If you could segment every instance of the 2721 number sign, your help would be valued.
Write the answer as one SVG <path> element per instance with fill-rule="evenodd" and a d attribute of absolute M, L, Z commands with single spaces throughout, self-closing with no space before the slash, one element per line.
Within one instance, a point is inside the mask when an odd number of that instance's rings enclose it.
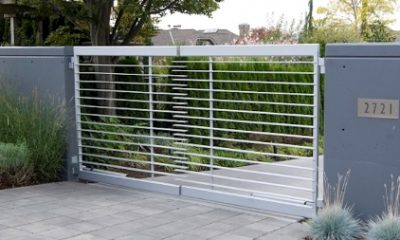
<path fill-rule="evenodd" d="M 358 117 L 369 118 L 373 118 L 394 119 L 399 119 L 399 100 L 381 99 L 375 99 L 359 98 L 358 101 Z"/>

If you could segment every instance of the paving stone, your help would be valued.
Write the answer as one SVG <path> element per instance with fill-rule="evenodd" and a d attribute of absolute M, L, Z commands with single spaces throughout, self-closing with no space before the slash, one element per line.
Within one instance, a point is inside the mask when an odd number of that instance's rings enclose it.
<path fill-rule="evenodd" d="M 114 239 L 117 240 L 159 240 L 159 238 L 157 238 L 142 234 L 138 233 L 130 233 L 129 235 L 117 238 Z"/>
<path fill-rule="evenodd" d="M 104 226 L 111 226 L 123 223 L 129 222 L 133 220 L 132 216 L 124 216 L 119 214 L 117 215 L 113 214 L 115 215 L 110 215 L 94 218 L 86 221 L 88 222 Z M 137 215 L 136 215 L 136 219 L 142 217 Z"/>
<path fill-rule="evenodd" d="M 58 239 L 81 240 L 90 239 L 107 240 L 113 239 L 122 240 L 136 239 L 141 240 L 171 240 L 188 239 L 192 240 L 209 239 L 220 240 L 277 239 L 281 240 L 290 239 L 299 239 L 305 235 L 304 225 L 296 225 L 294 219 L 287 219 L 226 206 L 166 195 L 135 190 L 131 190 L 105 185 L 64 182 L 1 191 L 0 198 L 0 240 L 54 240 Z"/>
<path fill-rule="evenodd" d="M 33 223 L 24 225 L 17 227 L 17 229 L 32 233 L 40 233 L 52 230 L 55 227 L 52 225 L 47 223 L 39 222 L 35 222 L 37 223 Z"/>
<path fill-rule="evenodd" d="M 143 229 L 143 224 L 142 224 L 138 222 L 127 222 L 129 223 L 118 224 L 113 226 L 102 228 L 102 229 L 90 232 L 91 234 L 108 239 L 112 239 L 129 235 L 130 234 L 137 233 L 139 229 Z"/>
<path fill-rule="evenodd" d="M 100 238 L 102 237 L 97 236 L 87 233 L 85 234 L 84 234 L 77 236 L 69 238 L 64 239 L 66 240 L 107 240 L 104 238 Z"/>
<path fill-rule="evenodd" d="M 246 214 L 241 214 L 231 217 L 222 220 L 223 223 L 234 224 L 232 225 L 242 226 L 250 224 L 257 222 L 266 218 L 265 216 L 259 215 L 255 215 L 244 213 Z"/>
<path fill-rule="evenodd" d="M 102 225 L 96 224 L 91 222 L 84 221 L 80 222 L 64 226 L 67 228 L 84 233 L 89 232 L 96 230 L 102 229 L 103 227 Z"/>
<path fill-rule="evenodd" d="M 240 227 L 242 228 L 239 228 L 228 233 L 230 234 L 244 237 L 255 238 L 260 237 L 266 234 L 268 232 L 262 229 L 257 229 L 245 227 Z"/>
<path fill-rule="evenodd" d="M 162 239 L 165 240 L 190 240 L 188 239 L 193 240 L 204 240 L 207 238 L 204 236 L 202 236 L 189 233 L 183 233 L 185 234 L 180 234 L 166 238 Z"/>
<path fill-rule="evenodd" d="M 4 225 L 0 225 L 0 231 L 5 229 L 8 228 L 8 227 Z"/>
<path fill-rule="evenodd" d="M 37 235 L 39 236 L 57 239 L 63 239 L 72 237 L 77 236 L 83 232 L 80 232 L 80 231 L 66 227 L 53 227 L 51 230 L 40 233 Z"/>
<path fill-rule="evenodd" d="M 221 235 L 213 238 L 209 238 L 212 240 L 252 240 L 255 238 L 245 236 L 230 234 L 223 234 L 225 235 Z M 278 238 L 276 239 L 275 240 L 281 240 Z"/>
<path fill-rule="evenodd" d="M 203 237 L 204 238 L 209 238 L 224 234 L 231 231 L 237 227 L 234 225 L 218 222 L 214 223 L 212 223 L 199 228 L 194 229 L 190 231 L 190 234 L 192 234 Z"/>
<path fill-rule="evenodd" d="M 286 227 L 265 235 L 257 239 L 262 240 L 273 240 L 277 239 L 284 240 L 300 240 L 305 238 L 308 234 L 308 226 L 305 224 L 295 223 Z"/>
<path fill-rule="evenodd" d="M 0 231 L 0 239 L 5 240 L 13 240 L 19 238 L 23 238 L 23 237 L 27 238 L 30 234 L 27 232 L 20 230 L 12 228 L 8 228 Z"/>

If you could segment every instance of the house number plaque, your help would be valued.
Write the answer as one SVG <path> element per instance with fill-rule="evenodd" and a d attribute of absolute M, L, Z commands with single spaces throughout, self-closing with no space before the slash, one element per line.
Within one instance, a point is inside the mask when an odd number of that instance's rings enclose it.
<path fill-rule="evenodd" d="M 399 100 L 385 99 L 377 99 L 359 98 L 358 101 L 358 117 L 367 118 L 372 118 L 393 119 L 399 119 Z"/>

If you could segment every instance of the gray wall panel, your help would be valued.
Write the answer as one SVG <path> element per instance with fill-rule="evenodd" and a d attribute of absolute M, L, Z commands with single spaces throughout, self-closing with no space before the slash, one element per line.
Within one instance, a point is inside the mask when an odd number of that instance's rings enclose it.
<path fill-rule="evenodd" d="M 20 47 L 12 48 L 0 48 L 0 81 L 9 84 L 22 96 L 30 96 L 36 91 L 44 99 L 52 98 L 66 103 L 67 109 L 67 143 L 68 143 L 65 161 L 65 168 L 64 175 L 65 179 L 73 179 L 72 170 L 73 167 L 71 161 L 77 154 L 77 144 L 75 126 L 74 93 L 74 80 L 73 69 L 70 68 L 70 63 L 73 53 L 73 49 L 69 47 L 45 48 L 42 47 L 38 48 Z"/>
<path fill-rule="evenodd" d="M 325 121 L 325 172 L 332 185 L 336 182 L 338 173 L 344 174 L 347 170 L 352 169 L 346 197 L 346 203 L 354 208 L 356 214 L 364 218 L 373 217 L 382 213 L 383 207 L 384 184 L 389 184 L 391 173 L 396 176 L 400 174 L 400 119 L 361 118 L 357 116 L 357 98 L 388 99 L 400 99 L 400 54 L 397 58 L 375 57 L 354 57 L 353 55 L 362 55 L 348 50 L 348 56 L 338 57 L 332 52 L 338 50 L 342 55 L 348 47 L 353 50 L 354 46 L 343 46 L 340 50 L 337 45 L 333 46 L 327 46 L 326 66 Z M 366 51 L 364 46 L 357 51 Z M 388 51 L 390 50 L 391 45 L 387 45 Z"/>

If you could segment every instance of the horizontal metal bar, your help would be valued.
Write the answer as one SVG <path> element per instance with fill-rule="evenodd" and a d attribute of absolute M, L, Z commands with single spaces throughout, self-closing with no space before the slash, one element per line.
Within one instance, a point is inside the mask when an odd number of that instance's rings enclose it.
<path fill-rule="evenodd" d="M 125 73 L 107 72 L 81 72 L 79 71 L 75 73 L 77 74 L 84 75 L 104 75 L 123 76 L 141 76 L 148 77 L 149 75 L 150 74 L 142 73 Z M 167 78 L 172 77 L 188 77 L 184 75 L 179 75 L 161 74 L 152 74 L 153 77 L 163 77 Z"/>
<path fill-rule="evenodd" d="M 297 202 L 301 204 L 311 201 L 311 199 L 303 198 L 299 198 L 294 196 L 269 192 L 265 192 L 257 190 L 253 190 L 248 188 L 241 188 L 219 184 L 198 181 L 187 179 L 186 180 L 185 175 L 177 175 L 177 180 L 184 182 L 195 184 L 209 186 L 207 187 L 214 188 L 220 188 L 238 191 L 250 193 L 250 196 L 256 196 L 257 194 L 262 195 L 268 198 L 271 198 L 280 200 Z"/>
<path fill-rule="evenodd" d="M 93 162 L 89 161 L 83 161 L 80 163 L 84 164 L 88 164 L 98 166 L 107 167 L 116 169 L 125 170 L 136 172 L 147 173 L 152 174 L 156 174 L 168 176 L 175 176 L 175 174 L 172 174 L 164 172 L 154 171 L 141 169 L 130 167 L 121 166 L 109 164 Z"/>
<path fill-rule="evenodd" d="M 203 172 L 195 172 L 187 170 L 180 169 L 176 169 L 175 171 L 180 173 L 184 173 L 196 175 L 203 176 L 211 177 L 219 179 L 229 180 L 233 181 L 250 183 L 263 185 L 275 187 L 284 188 L 302 191 L 311 192 L 312 192 L 312 189 L 302 187 L 298 187 L 289 185 L 273 183 L 270 182 L 253 180 L 234 177 L 225 176 L 216 174 L 218 172 L 214 172 L 214 174 L 207 173 Z"/>
<path fill-rule="evenodd" d="M 113 175 L 94 171 L 80 170 L 78 174 L 79 179 L 94 182 L 99 182 L 121 186 L 131 188 L 139 189 L 156 192 L 169 194 L 180 195 L 180 186 L 172 184 L 165 183 L 152 181 L 148 179 L 144 180 L 118 176 Z"/>
<path fill-rule="evenodd" d="M 77 113 L 78 116 L 86 116 L 101 117 L 110 118 L 123 119 L 134 120 L 138 120 L 149 121 L 149 119 L 147 118 L 143 118 L 126 116 L 114 115 L 100 114 L 82 113 Z M 181 123 L 187 123 L 187 121 L 186 120 L 168 119 L 153 119 L 153 121 L 162 122 Z"/>
<path fill-rule="evenodd" d="M 270 157 L 278 157 L 290 159 L 310 159 L 310 157 L 294 155 L 282 154 L 254 151 L 250 150 L 246 150 L 230 148 L 221 147 L 205 145 L 200 144 L 196 144 L 180 142 L 181 143 L 175 143 L 178 145 L 201 148 L 211 149 L 225 151 L 240 153 L 249 154 L 253 154 L 265 156 Z"/>
<path fill-rule="evenodd" d="M 114 67 L 118 67 L 135 68 L 139 68 L 137 67 L 146 68 L 150 68 L 148 67 L 157 68 L 185 68 L 188 66 L 182 65 L 155 65 L 137 64 L 104 64 L 86 63 L 78 63 L 75 65 L 80 66 L 97 66 Z"/>
<path fill-rule="evenodd" d="M 188 91 L 192 91 L 211 92 L 209 91 L 215 92 L 232 93 L 247 94 L 251 94 L 270 95 L 278 95 L 297 96 L 305 96 L 312 97 L 316 94 L 312 93 L 306 93 L 286 92 L 270 92 L 250 91 L 235 90 L 221 89 L 215 89 L 209 90 L 211 89 L 191 88 L 187 88 L 173 87 L 174 90 Z"/>
<path fill-rule="evenodd" d="M 154 109 L 154 110 L 145 109 L 135 108 L 117 107 L 113 107 L 96 105 L 81 105 L 77 104 L 82 108 L 86 108 L 105 109 L 110 109 L 119 110 L 130 111 L 149 112 L 164 113 L 187 114 L 187 112 L 183 111 L 164 110 L 158 110 Z"/>
<path fill-rule="evenodd" d="M 177 48 L 174 46 L 84 46 L 82 47 L 74 47 L 74 52 L 75 56 L 177 56 Z"/>
<path fill-rule="evenodd" d="M 110 98 L 92 97 L 85 97 L 81 96 L 76 98 L 79 98 L 77 99 L 95 100 L 99 100 L 118 101 L 129 102 L 140 103 L 149 103 L 149 100 L 130 99 L 114 98 Z M 161 101 L 153 101 L 153 103 L 157 104 L 161 104 L 178 105 L 187 105 L 187 102 L 179 102 Z"/>
<path fill-rule="evenodd" d="M 313 104 L 292 103 L 288 102 L 280 102 L 260 101 L 249 101 L 245 100 L 227 99 L 218 99 L 214 98 L 213 101 L 216 102 L 220 102 L 244 104 L 256 104 L 275 105 L 284 106 L 303 107 L 315 107 L 315 105 Z M 181 97 L 173 97 L 173 98 L 178 100 L 195 101 L 207 101 L 208 103 L 209 99 L 207 98 L 201 98 Z"/>
<path fill-rule="evenodd" d="M 122 136 L 133 137 L 142 138 L 146 138 L 146 139 L 151 137 L 147 135 L 132 134 L 126 133 L 116 132 L 106 131 L 87 129 L 84 128 L 80 129 L 83 132 L 96 133 L 104 134 L 108 134 Z M 173 137 L 157 136 L 153 136 L 152 138 L 156 139 L 168 140 L 179 141 L 184 141 L 187 139 L 182 139 Z"/>
<path fill-rule="evenodd" d="M 265 125 L 291 127 L 303 128 L 312 129 L 315 127 L 311 125 L 290 124 L 275 122 L 266 122 L 247 120 L 225 119 L 226 118 L 213 118 L 196 116 L 180 115 L 174 115 L 174 118 L 190 119 L 203 120 L 210 120 L 224 122 L 239 123 L 244 124 L 261 125 Z"/>
<path fill-rule="evenodd" d="M 261 81 L 245 80 L 223 80 L 215 79 L 214 82 L 215 84 L 222 83 L 230 83 L 249 84 L 255 84 L 274 85 L 286 85 L 305 86 L 312 86 L 315 84 L 311 82 L 310 83 L 300 82 L 291 82 L 285 81 L 287 82 L 277 81 L 271 81 L 263 80 L 265 81 L 259 80 Z M 186 82 L 208 82 L 208 80 L 206 79 L 188 79 L 183 78 L 179 79 L 172 79 L 173 81 Z"/>
<path fill-rule="evenodd" d="M 221 202 L 225 204 L 230 204 L 238 206 L 275 212 L 279 214 L 286 214 L 304 217 L 311 218 L 315 217 L 315 212 L 313 206 L 302 204 L 295 203 L 288 201 L 281 201 L 274 199 L 270 199 L 262 198 L 254 196 L 247 196 L 240 194 L 229 193 L 225 191 L 221 191 L 201 188 L 192 187 L 183 185 L 180 190 L 182 196 L 204 199 L 208 201 L 212 201 Z"/>
<path fill-rule="evenodd" d="M 137 154 L 141 155 L 150 156 L 152 155 L 156 157 L 163 157 L 168 158 L 185 160 L 186 159 L 185 157 L 173 156 L 174 155 L 160 154 L 156 153 L 152 154 L 147 152 L 141 152 L 137 151 L 125 150 L 109 148 L 93 146 L 86 145 L 82 144 L 83 145 L 79 145 L 79 147 L 86 148 L 101 150 L 115 152 L 127 153 L 132 154 Z"/>
<path fill-rule="evenodd" d="M 111 140 L 95 138 L 83 137 L 79 137 L 79 139 L 84 140 L 98 142 L 111 143 L 115 143 L 119 144 L 136 146 L 143 147 L 150 147 L 166 149 L 171 150 L 182 151 L 186 151 L 186 149 L 182 148 L 167 146 L 160 145 L 154 144 L 150 144 L 133 142 L 119 141 L 115 140 Z"/>
<path fill-rule="evenodd" d="M 111 81 L 107 81 L 89 80 L 82 80 L 81 78 L 80 82 L 81 84 L 90 83 L 97 83 L 108 84 L 125 85 L 144 86 L 161 86 L 180 87 L 184 87 L 188 85 L 186 84 L 182 84 L 174 83 L 176 84 L 170 83 L 156 83 L 158 82 L 153 83 L 139 82 L 129 82 Z"/>
<path fill-rule="evenodd" d="M 311 146 L 307 146 L 288 144 L 283 143 L 267 142 L 257 141 L 242 139 L 229 138 L 204 136 L 202 135 L 196 135 L 181 133 L 175 133 L 174 136 L 189 138 L 206 139 L 210 139 L 218 141 L 222 141 L 233 142 L 249 144 L 263 145 L 270 146 L 283 147 L 294 148 L 311 150 L 315 149 Z"/>
<path fill-rule="evenodd" d="M 180 46 L 180 56 L 206 56 L 211 57 L 236 56 L 234 57 L 247 56 L 249 57 L 254 56 L 309 56 L 318 57 L 319 48 L 319 44 L 315 44 L 287 45 L 288 44 L 282 45 L 276 44 L 278 45 L 232 45 L 210 46 Z"/>
<path fill-rule="evenodd" d="M 163 131 L 178 132 L 187 132 L 187 130 L 178 129 L 164 128 L 153 127 L 145 126 L 134 125 L 118 124 L 105 123 L 101 122 L 83 121 L 79 120 L 77 121 L 78 123 L 94 125 L 107 126 L 117 127 L 128 128 L 138 129 L 155 130 Z"/>
<path fill-rule="evenodd" d="M 80 155 L 85 156 L 98 158 L 105 159 L 118 161 L 122 161 L 138 163 L 142 164 L 151 165 L 161 166 L 174 168 L 187 169 L 187 167 L 185 167 L 173 164 L 164 163 L 156 162 L 157 161 L 152 162 L 148 161 L 125 158 L 118 157 L 105 155 L 91 154 L 87 153 L 83 153 Z"/>
<path fill-rule="evenodd" d="M 278 75 L 282 74 L 289 75 L 314 75 L 314 72 L 306 72 L 286 71 L 252 71 L 234 70 L 213 70 L 210 72 L 217 73 L 227 73 L 238 74 L 236 73 L 245 74 L 271 74 Z M 209 73 L 210 71 L 211 70 L 207 70 L 187 69 L 180 69 L 178 70 L 172 69 L 172 72 L 181 72 L 200 73 Z"/>
<path fill-rule="evenodd" d="M 259 171 L 244 169 L 245 168 L 225 167 L 217 165 L 205 164 L 196 162 L 192 162 L 189 160 L 183 161 L 179 160 L 175 160 L 176 163 L 179 163 L 187 165 L 198 166 L 210 168 L 218 169 L 235 172 L 247 173 L 259 175 L 270 176 L 278 177 L 282 178 L 286 178 L 304 181 L 310 181 L 310 182 L 314 179 L 310 178 L 293 176 L 293 175 L 280 174 L 267 172 L 263 172 Z"/>
<path fill-rule="evenodd" d="M 235 109 L 223 109 L 214 107 L 213 110 L 215 112 L 228 112 L 237 113 L 256 114 L 264 115 L 283 116 L 291 117 L 308 118 L 313 118 L 316 116 L 312 115 L 299 114 L 283 113 L 274 112 L 258 111 L 243 110 Z M 208 111 L 211 109 L 209 108 L 199 107 L 179 106 L 173 106 L 173 108 L 189 110 L 201 110 Z"/>
<path fill-rule="evenodd" d="M 279 64 L 289 64 L 287 65 L 294 64 L 315 64 L 315 62 L 311 61 L 291 61 L 293 60 L 282 61 L 276 60 L 278 61 L 262 61 L 254 60 L 256 61 L 240 60 L 235 61 L 229 60 L 213 60 L 213 63 L 233 64 Z M 174 60 L 173 63 L 209 63 L 209 61 L 207 60 Z"/>
<path fill-rule="evenodd" d="M 78 88 L 75 90 L 82 91 L 86 91 L 103 92 L 107 92 L 124 93 L 141 94 L 147 95 L 151 93 L 148 92 L 134 91 L 121 90 L 107 89 L 100 89 L 82 88 Z M 160 92 L 154 92 L 151 94 L 158 95 L 163 95 L 180 96 L 187 96 L 187 94 L 186 93 L 182 93 Z"/>
<path fill-rule="evenodd" d="M 310 171 L 314 171 L 314 169 L 313 168 L 290 165 L 289 165 L 273 162 L 264 162 L 252 160 L 242 159 L 224 157 L 213 155 L 215 156 L 212 156 L 213 159 L 231 161 L 244 163 L 248 164 L 267 165 L 265 166 L 277 167 L 290 168 L 299 170 Z M 177 150 L 176 154 L 184 155 L 189 156 L 193 156 L 206 158 L 210 158 L 210 154 L 200 154 L 189 152 L 178 152 Z"/>
<path fill-rule="evenodd" d="M 312 136 L 298 135 L 290 134 L 286 134 L 269 132 L 251 131 L 234 129 L 226 128 L 212 128 L 204 126 L 195 125 L 179 124 L 174 124 L 174 126 L 184 128 L 195 128 L 208 130 L 213 129 L 211 130 L 219 131 L 235 133 L 241 133 L 254 134 L 261 135 L 272 136 L 287 137 L 292 138 L 307 139 L 312 140 L 315 138 Z"/>

